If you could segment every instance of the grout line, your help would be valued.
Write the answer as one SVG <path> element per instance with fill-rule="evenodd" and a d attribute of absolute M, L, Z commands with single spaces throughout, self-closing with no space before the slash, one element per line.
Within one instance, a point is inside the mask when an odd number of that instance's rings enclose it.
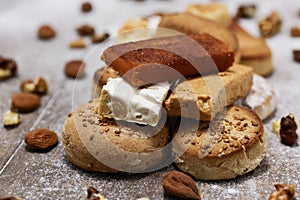
<path fill-rule="evenodd" d="M 57 99 L 59 95 L 63 89 L 64 85 L 65 85 L 63 80 L 59 87 L 54 93 L 53 95 L 47 103 L 45 107 L 40 114 L 34 123 L 30 128 L 29 130 L 31 130 L 35 128 L 45 115 L 48 110 L 52 107 L 54 103 Z M 0 175 L 2 175 L 2 174 L 7 167 L 15 156 L 24 143 L 24 140 L 22 140 L 19 144 L 18 146 L 11 155 L 5 164 L 0 171 Z"/>

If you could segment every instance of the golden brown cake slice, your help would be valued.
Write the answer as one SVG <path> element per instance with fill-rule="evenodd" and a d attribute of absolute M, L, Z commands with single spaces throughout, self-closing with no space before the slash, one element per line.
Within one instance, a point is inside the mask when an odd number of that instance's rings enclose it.
<path fill-rule="evenodd" d="M 179 32 L 187 34 L 194 33 L 200 33 L 204 32 L 209 34 L 229 45 L 234 51 L 235 55 L 235 61 L 238 62 L 239 58 L 239 47 L 237 39 L 234 33 L 232 33 L 230 29 L 229 29 L 225 26 L 217 23 L 213 21 L 202 18 L 186 13 L 176 13 L 174 14 L 168 14 L 161 16 L 161 20 L 159 24 L 159 28 L 165 28 L 175 30 Z"/>
<path fill-rule="evenodd" d="M 271 74 L 272 70 L 272 56 L 271 51 L 264 40 L 259 38 L 256 38 L 248 33 L 234 21 L 233 21 L 231 25 L 231 29 L 236 35 L 238 39 L 240 51 L 241 58 L 240 63 L 246 65 L 250 66 L 254 68 L 254 72 L 260 75 L 265 76 Z"/>
<path fill-rule="evenodd" d="M 253 73 L 251 68 L 243 65 L 235 64 L 225 72 L 221 72 L 217 75 L 213 75 L 191 79 L 181 83 L 175 88 L 170 96 L 164 101 L 164 106 L 169 116 L 179 116 L 201 120 L 208 121 L 214 117 L 216 113 L 222 111 L 226 105 L 227 106 L 235 102 L 238 98 L 246 96 L 251 89 Z"/>

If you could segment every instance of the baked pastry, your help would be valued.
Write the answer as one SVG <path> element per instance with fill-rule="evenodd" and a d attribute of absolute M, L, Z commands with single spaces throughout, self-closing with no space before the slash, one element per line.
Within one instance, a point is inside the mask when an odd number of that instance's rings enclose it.
<path fill-rule="evenodd" d="M 160 22 L 158 27 L 161 28 L 165 28 L 175 30 L 180 32 L 186 34 L 194 33 L 195 34 L 203 32 L 206 33 L 210 34 L 216 38 L 227 44 L 234 50 L 235 56 L 235 62 L 239 62 L 239 46 L 238 41 L 234 33 L 229 29 L 227 27 L 217 23 L 213 21 L 202 18 L 186 13 L 177 13 L 175 14 L 171 14 L 163 15 Z"/>
<path fill-rule="evenodd" d="M 275 92 L 273 88 L 266 79 L 259 75 L 255 74 L 253 76 L 253 84 L 251 89 L 249 93 L 246 97 L 242 99 L 242 104 L 247 107 L 248 107 L 258 115 L 261 119 L 261 120 L 265 120 L 267 118 L 275 111 L 276 107 L 276 97 Z"/>
<path fill-rule="evenodd" d="M 259 38 L 256 38 L 248 33 L 235 22 L 233 21 L 230 27 L 231 29 L 236 35 L 238 39 L 241 58 L 240 63 L 246 65 L 250 66 L 254 68 L 254 72 L 262 76 L 267 76 L 271 74 L 273 69 L 272 58 L 271 50 L 269 48 L 264 40 Z"/>
<path fill-rule="evenodd" d="M 191 5 L 186 8 L 185 12 L 199 17 L 211 20 L 217 22 L 222 25 L 227 26 L 229 26 L 231 23 L 231 17 L 227 7 L 219 3 L 215 2 L 207 4 L 195 4 Z"/>
<path fill-rule="evenodd" d="M 168 128 L 162 121 L 157 127 L 147 126 L 138 126 L 132 123 L 116 121 L 109 119 L 98 120 L 98 113 L 99 100 L 95 100 L 78 108 L 70 113 L 64 125 L 62 133 L 62 142 L 68 158 L 73 164 L 82 169 L 90 171 L 105 172 L 116 173 L 120 171 L 127 172 L 145 172 L 160 168 L 170 157 L 166 148 L 164 148 L 169 142 Z"/>
<path fill-rule="evenodd" d="M 196 119 L 204 121 L 210 121 L 216 113 L 222 111 L 224 107 L 234 103 L 238 98 L 246 96 L 252 87 L 252 69 L 246 66 L 235 64 L 225 72 L 221 72 L 217 75 L 212 75 L 200 78 L 196 78 L 185 81 L 176 86 L 172 93 L 164 102 L 164 106 L 169 116 L 179 116 Z"/>
<path fill-rule="evenodd" d="M 111 46 L 104 51 L 101 58 L 105 63 L 117 71 L 129 82 L 134 86 L 138 86 L 146 84 L 172 80 L 176 80 L 182 77 L 187 77 L 203 75 L 214 72 L 224 71 L 230 67 L 234 61 L 234 52 L 229 46 L 210 35 L 205 33 L 197 33 L 199 34 L 181 35 L 169 36 L 122 44 Z"/>
<path fill-rule="evenodd" d="M 219 72 L 221 73 L 202 77 L 192 78 L 177 85 L 172 92 L 164 101 L 163 105 L 168 115 L 173 116 L 180 116 L 204 121 L 208 121 L 212 119 L 216 113 L 222 111 L 224 107 L 234 103 L 239 98 L 245 97 L 249 92 L 252 86 L 252 69 L 249 67 L 237 64 L 234 65 L 224 72 Z M 103 89 L 101 93 L 100 113 L 105 115 L 107 118 L 112 112 L 107 104 L 109 101 L 108 93 Z"/>
<path fill-rule="evenodd" d="M 198 129 L 191 128 L 190 124 L 196 123 L 195 122 L 186 120 L 179 132 L 178 130 L 173 139 L 173 149 L 177 157 L 176 164 L 183 172 L 190 174 L 197 179 L 204 180 L 215 180 L 230 179 L 248 173 L 257 167 L 263 159 L 265 157 L 267 145 L 263 125 L 258 116 L 253 112 L 245 108 L 237 106 L 227 107 L 226 113 L 223 121 L 223 116 L 217 116 L 209 123 L 200 122 Z"/>

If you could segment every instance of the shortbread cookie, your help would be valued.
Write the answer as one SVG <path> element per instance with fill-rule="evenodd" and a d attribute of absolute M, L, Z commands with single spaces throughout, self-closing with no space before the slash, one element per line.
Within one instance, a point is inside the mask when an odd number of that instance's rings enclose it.
<path fill-rule="evenodd" d="M 134 173 L 151 171 L 160 168 L 170 156 L 167 148 L 163 148 L 168 144 L 169 137 L 168 132 L 168 128 L 162 121 L 157 127 L 145 126 L 139 126 L 135 124 L 126 122 L 116 121 L 108 119 L 98 120 L 98 112 L 99 100 L 94 100 L 93 102 L 85 104 L 69 114 L 63 128 L 62 137 L 63 145 L 68 158 L 72 163 L 80 168 L 90 171 L 107 172 L 115 173 L 122 171 Z"/>
<path fill-rule="evenodd" d="M 268 82 L 266 79 L 254 73 L 253 78 L 253 84 L 251 89 L 249 93 L 242 101 L 243 105 L 248 107 L 253 111 L 263 120 L 267 118 L 275 111 L 276 107 L 276 97 L 275 92 L 273 88 Z"/>
<path fill-rule="evenodd" d="M 245 108 L 237 106 L 227 107 L 226 114 L 222 120 L 222 116 L 217 116 L 214 120 L 209 123 L 200 122 L 199 125 L 198 130 L 190 127 L 190 123 L 194 123 L 191 119 L 190 122 L 186 121 L 181 127 L 180 131 L 175 134 L 173 141 L 173 150 L 178 158 L 175 162 L 178 167 L 183 171 L 192 175 L 197 179 L 204 180 L 216 180 L 231 179 L 249 172 L 256 168 L 258 166 L 265 156 L 267 147 L 263 124 L 257 115 L 253 112 Z"/>

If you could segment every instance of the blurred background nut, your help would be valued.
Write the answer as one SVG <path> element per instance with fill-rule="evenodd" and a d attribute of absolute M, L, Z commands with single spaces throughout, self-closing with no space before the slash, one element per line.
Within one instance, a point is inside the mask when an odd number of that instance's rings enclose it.
<path fill-rule="evenodd" d="M 15 126 L 20 124 L 21 122 L 20 115 L 17 113 L 15 113 L 10 110 L 6 112 L 3 117 L 3 125 L 6 127 Z"/>
<path fill-rule="evenodd" d="M 299 27 L 295 27 L 295 26 L 291 28 L 290 31 L 290 35 L 293 37 L 300 37 L 300 31 Z"/>
<path fill-rule="evenodd" d="M 47 25 L 45 25 L 41 26 L 38 30 L 38 34 L 37 32 L 38 37 L 42 40 L 47 40 L 55 37 L 56 36 L 56 32 L 55 31 L 51 26 Z"/>
<path fill-rule="evenodd" d="M 93 35 L 95 33 L 95 29 L 91 26 L 87 24 L 85 24 L 81 26 L 76 29 L 78 34 L 81 36 Z"/>
<path fill-rule="evenodd" d="M 95 34 L 92 36 L 92 42 L 95 43 L 100 43 L 104 41 L 108 38 L 110 37 L 109 33 L 103 32 L 105 33 Z"/>
<path fill-rule="evenodd" d="M 0 80 L 3 79 L 5 79 L 11 77 L 15 75 L 17 71 L 17 65 L 15 61 L 11 59 L 7 58 L 4 57 L 0 55 Z"/>
<path fill-rule="evenodd" d="M 44 78 L 39 76 L 34 80 L 36 81 L 28 80 L 22 82 L 20 87 L 21 89 L 21 91 L 29 93 L 35 93 L 41 95 L 47 94 L 48 90 L 48 86 L 47 83 Z"/>
<path fill-rule="evenodd" d="M 299 62 L 300 62 L 300 50 L 293 50 L 293 57 L 294 61 Z"/>
<path fill-rule="evenodd" d="M 256 12 L 256 6 L 254 4 L 250 4 L 248 5 L 241 5 L 239 6 L 237 11 L 236 18 L 253 18 Z"/>
<path fill-rule="evenodd" d="M 259 22 L 259 28 L 261 36 L 265 38 L 271 37 L 278 33 L 280 31 L 282 23 L 281 19 L 277 12 L 272 12 L 271 14 L 264 19 L 261 19 Z"/>
<path fill-rule="evenodd" d="M 79 38 L 77 39 L 76 39 L 70 42 L 69 45 L 71 48 L 85 48 L 86 46 L 85 42 L 83 38 Z"/>
<path fill-rule="evenodd" d="M 83 2 L 81 8 L 82 12 L 87 13 L 85 12 L 90 12 L 92 9 L 92 4 L 89 2 Z"/>

